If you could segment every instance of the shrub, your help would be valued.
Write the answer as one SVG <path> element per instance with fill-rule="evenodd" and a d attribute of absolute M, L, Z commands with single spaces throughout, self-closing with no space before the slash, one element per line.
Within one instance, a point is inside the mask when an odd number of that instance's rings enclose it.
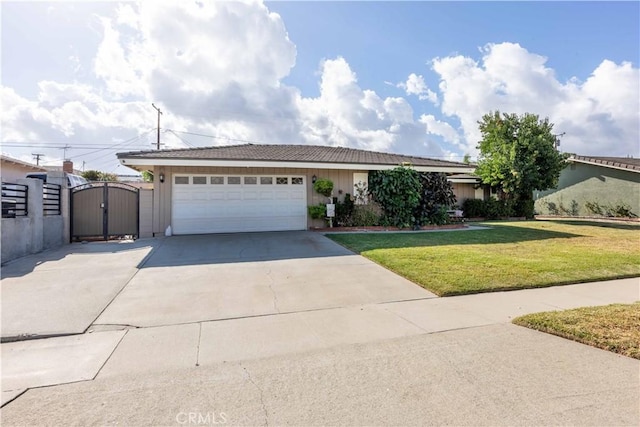
<path fill-rule="evenodd" d="M 369 176 L 369 188 L 372 195 L 383 211 L 382 223 L 386 225 L 393 225 L 400 228 L 411 227 L 416 224 L 415 210 L 420 201 L 421 182 L 418 173 L 413 169 L 406 167 L 400 166 L 390 170 L 371 172 Z"/>
<path fill-rule="evenodd" d="M 486 217 L 486 207 L 484 201 L 480 199 L 466 199 L 462 204 L 462 208 L 465 218 L 475 218 Z"/>
<path fill-rule="evenodd" d="M 418 226 L 428 224 L 442 225 L 449 222 L 449 218 L 446 212 L 451 206 L 455 205 L 456 200 L 451 183 L 447 180 L 446 175 L 442 173 L 419 173 L 421 187 L 420 194 L 420 201 L 414 214 L 416 221 L 414 225 Z"/>
<path fill-rule="evenodd" d="M 525 200 L 519 200 L 514 204 L 512 209 L 507 208 L 508 204 L 505 204 L 505 212 L 508 214 L 504 216 L 511 216 L 524 217 L 531 220 L 534 216 L 534 201 L 530 199 Z"/>
<path fill-rule="evenodd" d="M 354 209 L 352 214 L 351 223 L 352 226 L 376 226 L 381 225 L 381 216 L 378 208 L 375 205 L 370 204 L 366 205 L 358 205 L 354 206 Z"/>
<path fill-rule="evenodd" d="M 338 201 L 336 203 L 336 215 L 335 219 L 338 226 L 351 226 L 353 221 L 352 217 L 354 209 L 354 201 L 349 193 L 345 193 L 344 199 L 342 202 Z"/>
<path fill-rule="evenodd" d="M 334 185 L 332 181 L 328 179 L 320 178 L 319 177 L 313 185 L 316 192 L 326 197 L 331 197 L 333 191 Z"/>
<path fill-rule="evenodd" d="M 312 205 L 308 206 L 308 212 L 311 218 L 314 219 L 322 219 L 326 218 L 327 213 L 326 210 L 326 205 L 322 204 L 318 204 L 320 205 Z"/>
<path fill-rule="evenodd" d="M 428 224 L 435 225 L 442 225 L 449 224 L 450 220 L 447 207 L 441 205 L 429 216 L 428 220 Z"/>

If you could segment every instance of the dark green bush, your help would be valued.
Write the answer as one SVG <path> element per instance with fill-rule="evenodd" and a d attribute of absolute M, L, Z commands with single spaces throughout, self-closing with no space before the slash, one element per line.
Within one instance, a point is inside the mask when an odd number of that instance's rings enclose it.
<path fill-rule="evenodd" d="M 456 204 L 456 198 L 454 194 L 452 185 L 447 179 L 446 175 L 442 173 L 420 173 L 419 176 L 421 185 L 420 196 L 420 201 L 414 213 L 416 220 L 415 226 L 430 224 L 439 225 L 443 225 L 449 222 L 449 217 L 446 212 L 450 207 Z"/>
<path fill-rule="evenodd" d="M 317 205 L 312 205 L 308 206 L 308 212 L 311 218 L 314 219 L 322 219 L 326 218 L 326 205 L 324 204 L 321 204 Z"/>
<path fill-rule="evenodd" d="M 390 170 L 378 171 L 369 172 L 369 189 L 374 198 L 375 202 L 381 207 L 383 214 L 382 223 L 385 225 L 392 225 L 400 228 L 411 227 L 416 223 L 415 210 L 420 201 L 421 182 L 418 173 L 414 169 L 400 166 Z"/>
<path fill-rule="evenodd" d="M 530 199 L 528 200 L 518 200 L 514 205 L 512 210 L 508 216 L 524 217 L 531 220 L 534 216 L 534 201 Z"/>
<path fill-rule="evenodd" d="M 352 217 L 354 209 L 354 203 L 350 194 L 346 193 L 343 201 L 336 201 L 336 214 L 335 221 L 338 226 L 351 226 L 353 222 L 353 218 Z"/>
<path fill-rule="evenodd" d="M 462 208 L 465 218 L 483 218 L 487 216 L 486 212 L 486 208 L 484 200 L 478 199 L 466 199 L 462 204 Z"/>

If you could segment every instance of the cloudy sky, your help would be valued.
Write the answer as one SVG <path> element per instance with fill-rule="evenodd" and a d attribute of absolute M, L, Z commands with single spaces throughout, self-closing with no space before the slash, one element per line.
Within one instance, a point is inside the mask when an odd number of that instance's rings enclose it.
<path fill-rule="evenodd" d="M 140 2 L 1 2 L 1 125 L 2 153 L 30 162 L 33 153 L 44 153 L 43 164 L 59 164 L 65 155 L 79 167 L 123 174 L 131 171 L 117 164 L 115 152 L 154 149 L 156 141 L 156 112 L 151 103 L 162 109 L 161 139 L 164 148 L 224 145 L 249 142 L 335 145 L 459 160 L 467 153 L 477 156 L 478 120 L 491 110 L 520 113 L 529 112 L 550 118 L 561 137 L 561 150 L 585 155 L 640 156 L 640 19 L 640 2 L 285 2 L 155 1 Z"/>

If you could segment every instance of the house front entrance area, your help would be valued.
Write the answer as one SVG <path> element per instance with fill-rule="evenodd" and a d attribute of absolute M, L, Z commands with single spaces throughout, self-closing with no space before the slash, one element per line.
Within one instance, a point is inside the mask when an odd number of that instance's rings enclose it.
<path fill-rule="evenodd" d="M 172 230 L 174 234 L 195 234 L 268 231 L 301 230 L 306 229 L 307 220 L 306 195 L 306 178 L 302 176 L 276 175 L 204 175 L 174 174 L 172 180 Z"/>

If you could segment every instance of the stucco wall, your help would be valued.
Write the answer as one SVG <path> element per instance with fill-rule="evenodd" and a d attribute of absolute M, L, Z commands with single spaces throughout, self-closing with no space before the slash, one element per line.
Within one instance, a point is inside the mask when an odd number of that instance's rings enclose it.
<path fill-rule="evenodd" d="M 57 247 L 69 242 L 68 217 L 68 192 L 66 188 L 66 180 L 63 172 L 51 172 L 48 178 L 49 183 L 62 184 L 61 203 L 62 215 L 43 216 L 43 181 L 38 179 L 16 179 L 14 183 L 28 186 L 28 201 L 27 206 L 28 216 L 13 218 L 1 218 L 1 262 L 4 263 L 23 256 L 39 252 L 43 250 Z"/>
<path fill-rule="evenodd" d="M 575 209 L 577 214 L 581 216 L 593 215 L 585 206 L 585 202 L 596 202 L 602 205 L 615 205 L 625 204 L 631 207 L 633 213 L 640 216 L 640 173 L 614 169 L 596 165 L 577 163 L 572 163 L 561 172 L 557 189 L 534 193 L 535 205 L 536 212 L 540 214 L 554 214 L 553 210 L 549 208 L 549 204 L 554 204 L 557 209 L 570 212 Z"/>

